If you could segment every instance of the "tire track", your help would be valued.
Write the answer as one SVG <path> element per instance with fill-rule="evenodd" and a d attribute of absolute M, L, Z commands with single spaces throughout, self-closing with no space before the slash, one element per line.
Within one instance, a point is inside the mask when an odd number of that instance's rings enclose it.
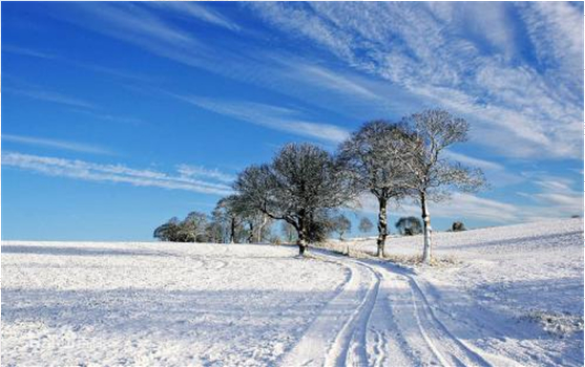
<path fill-rule="evenodd" d="M 367 273 L 373 281 L 368 284 L 366 292 L 354 312 L 348 315 L 346 321 L 333 340 L 323 363 L 307 364 L 313 366 L 339 367 L 343 366 L 422 365 L 440 365 L 445 367 L 458 366 L 493 366 L 482 353 L 474 350 L 452 333 L 447 328 L 436 316 L 430 303 L 413 277 L 397 270 L 367 261 L 355 260 L 322 253 L 326 259 L 353 268 L 354 273 L 358 272 Z M 398 302 L 399 306 L 392 307 L 392 302 Z"/>

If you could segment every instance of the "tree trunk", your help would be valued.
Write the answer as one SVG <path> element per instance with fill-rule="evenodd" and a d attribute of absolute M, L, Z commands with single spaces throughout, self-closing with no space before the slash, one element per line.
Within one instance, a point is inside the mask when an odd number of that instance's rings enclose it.
<path fill-rule="evenodd" d="M 235 219 L 233 218 L 231 219 L 230 228 L 230 242 L 231 244 L 235 243 L 235 230 L 236 226 Z"/>
<path fill-rule="evenodd" d="M 250 244 L 254 242 L 254 226 L 252 222 L 250 222 L 249 225 L 249 230 L 248 243 L 250 243 Z"/>
<path fill-rule="evenodd" d="M 304 256 L 308 248 L 308 242 L 307 244 L 308 237 L 306 225 L 306 224 L 303 218 L 299 221 L 299 225 L 297 229 L 298 235 L 297 244 L 299 248 L 299 256 Z"/>
<path fill-rule="evenodd" d="M 264 215 L 263 215 L 262 219 L 262 223 L 258 227 L 257 232 L 257 236 L 256 238 L 258 242 L 262 242 L 264 240 L 263 236 L 264 232 L 264 228 L 265 228 L 269 221 L 269 220 L 268 216 Z"/>
<path fill-rule="evenodd" d="M 378 198 L 379 203 L 378 226 L 378 232 L 379 232 L 377 240 L 377 256 L 382 259 L 385 255 L 385 243 L 387 235 L 387 199 L 383 198 Z"/>
<path fill-rule="evenodd" d="M 422 213 L 424 240 L 423 257 L 422 261 L 426 264 L 430 264 L 432 257 L 432 243 L 431 236 L 432 230 L 431 225 L 430 214 L 427 207 L 426 196 L 424 192 L 420 194 L 420 200 Z"/>

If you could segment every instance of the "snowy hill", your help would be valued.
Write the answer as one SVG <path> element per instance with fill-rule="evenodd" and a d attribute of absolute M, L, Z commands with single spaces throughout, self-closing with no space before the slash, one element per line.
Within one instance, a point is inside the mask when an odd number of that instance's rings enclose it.
<path fill-rule="evenodd" d="M 583 362 L 583 220 L 567 220 L 434 235 L 437 257 L 452 259 L 439 268 L 413 269 L 370 260 L 358 260 L 317 250 L 312 259 L 296 259 L 296 248 L 282 246 L 154 243 L 2 242 L 2 365 L 69 365 L 244 366 L 320 366 L 369 365 L 373 366 L 468 365 L 582 366 Z M 419 252 L 423 238 L 391 238 L 387 245 L 392 255 L 409 256 Z M 342 243 L 351 246 L 353 251 L 374 251 L 374 242 Z"/>

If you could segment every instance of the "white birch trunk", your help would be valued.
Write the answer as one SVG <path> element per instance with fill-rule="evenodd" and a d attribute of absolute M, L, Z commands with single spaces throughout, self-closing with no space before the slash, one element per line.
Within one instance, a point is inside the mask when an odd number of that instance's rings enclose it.
<path fill-rule="evenodd" d="M 422 215 L 424 230 L 423 228 L 424 234 L 424 241 L 423 256 L 422 261 L 426 264 L 430 264 L 432 257 L 432 241 L 431 237 L 432 231 L 431 225 L 430 214 L 428 210 L 426 200 L 424 192 L 421 196 Z"/>

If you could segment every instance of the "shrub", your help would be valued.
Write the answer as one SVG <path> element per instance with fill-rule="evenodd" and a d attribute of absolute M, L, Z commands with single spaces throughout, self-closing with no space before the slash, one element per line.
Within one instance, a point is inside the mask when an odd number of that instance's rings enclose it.
<path fill-rule="evenodd" d="M 453 222 L 451 230 L 454 232 L 456 232 L 465 231 L 466 229 L 464 223 L 459 221 Z"/>
<path fill-rule="evenodd" d="M 395 225 L 399 233 L 404 236 L 410 236 L 422 233 L 422 223 L 420 219 L 410 216 L 412 217 L 403 217 L 398 220 Z"/>

